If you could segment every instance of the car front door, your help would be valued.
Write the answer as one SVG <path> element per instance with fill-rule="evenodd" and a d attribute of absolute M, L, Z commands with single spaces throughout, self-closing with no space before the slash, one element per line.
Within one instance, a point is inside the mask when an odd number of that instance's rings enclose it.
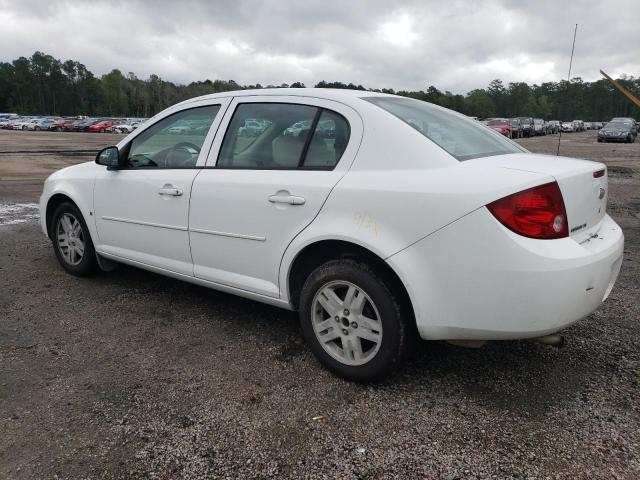
<path fill-rule="evenodd" d="M 215 102 L 190 104 L 189 108 L 182 107 L 168 112 L 123 145 L 119 145 L 120 156 L 126 160 L 126 165 L 117 170 L 104 170 L 96 178 L 94 192 L 94 215 L 98 236 L 96 248 L 98 252 L 187 275 L 193 275 L 193 266 L 189 246 L 188 221 L 189 203 L 193 181 L 203 165 L 221 119 L 230 99 Z M 176 135 L 171 128 L 177 123 L 189 125 L 189 130 Z"/>
<path fill-rule="evenodd" d="M 248 96 L 234 99 L 221 126 L 205 168 L 194 181 L 189 222 L 191 249 L 196 277 L 271 297 L 279 297 L 278 277 L 280 262 L 286 248 L 293 238 L 311 222 L 318 213 L 331 190 L 346 172 L 355 157 L 362 134 L 361 120 L 355 111 L 345 105 L 319 99 L 294 97 Z M 260 121 L 261 128 L 251 132 L 244 128 L 246 118 Z"/>

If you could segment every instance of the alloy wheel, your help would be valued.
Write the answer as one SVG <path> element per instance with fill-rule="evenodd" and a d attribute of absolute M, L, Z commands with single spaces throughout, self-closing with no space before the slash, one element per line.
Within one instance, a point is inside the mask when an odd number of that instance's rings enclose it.
<path fill-rule="evenodd" d="M 66 263 L 74 266 L 79 264 L 82 260 L 84 256 L 85 246 L 84 232 L 81 224 L 75 216 L 69 213 L 65 213 L 58 219 L 56 231 L 58 246 L 60 252 Z"/>
<path fill-rule="evenodd" d="M 380 348 L 383 333 L 381 319 L 376 306 L 369 295 L 359 287 L 347 281 L 332 281 L 322 286 L 315 295 L 312 304 L 312 324 L 315 335 L 323 349 L 332 357 L 345 365 L 354 366 L 362 365 L 374 358 Z"/>

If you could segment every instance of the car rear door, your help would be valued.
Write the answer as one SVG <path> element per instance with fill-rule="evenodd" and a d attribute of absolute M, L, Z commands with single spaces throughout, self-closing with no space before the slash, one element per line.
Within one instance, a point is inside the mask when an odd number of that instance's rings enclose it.
<path fill-rule="evenodd" d="M 331 190 L 347 171 L 355 157 L 362 135 L 362 125 L 359 115 L 348 106 L 314 97 L 264 96 L 237 97 L 232 102 L 222 123 L 207 161 L 207 165 L 194 181 L 189 220 L 190 241 L 196 277 L 272 297 L 279 297 L 278 275 L 281 258 L 290 241 L 315 218 Z M 246 118 L 257 119 L 263 124 L 255 133 L 244 128 Z M 304 120 L 310 125 L 308 130 L 299 130 L 293 125 Z"/>
<path fill-rule="evenodd" d="M 100 252 L 178 273 L 193 276 L 193 266 L 189 246 L 188 223 L 189 202 L 193 181 L 204 164 L 217 128 L 231 98 L 192 103 L 169 111 L 139 132 L 125 144 L 119 145 L 120 153 L 129 160 L 126 168 L 118 170 L 104 169 L 96 178 L 94 190 L 94 215 L 98 236 L 96 248 Z M 170 132 L 171 126 L 178 122 L 190 121 L 194 128 L 185 134 L 177 135 Z"/>

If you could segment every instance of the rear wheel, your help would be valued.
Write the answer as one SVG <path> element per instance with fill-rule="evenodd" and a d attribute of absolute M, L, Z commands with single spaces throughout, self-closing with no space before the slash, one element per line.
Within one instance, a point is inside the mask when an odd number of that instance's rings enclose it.
<path fill-rule="evenodd" d="M 391 373 L 404 360 L 415 337 L 411 327 L 412 318 L 402 298 L 394 289 L 390 282 L 365 263 L 349 259 L 328 261 L 312 272 L 305 282 L 301 293 L 300 316 L 303 333 L 306 341 L 315 355 L 327 368 L 340 377 L 357 382 L 368 382 L 378 380 Z"/>
<path fill-rule="evenodd" d="M 84 276 L 91 274 L 97 269 L 97 264 L 95 250 L 87 226 L 79 209 L 73 204 L 68 201 L 58 206 L 53 215 L 51 227 L 53 240 L 53 246 L 56 257 L 63 268 L 73 275 Z"/>

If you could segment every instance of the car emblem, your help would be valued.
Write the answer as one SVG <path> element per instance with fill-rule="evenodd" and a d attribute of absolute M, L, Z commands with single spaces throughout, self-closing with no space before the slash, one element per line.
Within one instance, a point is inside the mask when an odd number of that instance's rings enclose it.
<path fill-rule="evenodd" d="M 606 193 L 604 188 L 600 187 L 599 190 L 598 198 L 601 199 L 603 199 Z"/>

